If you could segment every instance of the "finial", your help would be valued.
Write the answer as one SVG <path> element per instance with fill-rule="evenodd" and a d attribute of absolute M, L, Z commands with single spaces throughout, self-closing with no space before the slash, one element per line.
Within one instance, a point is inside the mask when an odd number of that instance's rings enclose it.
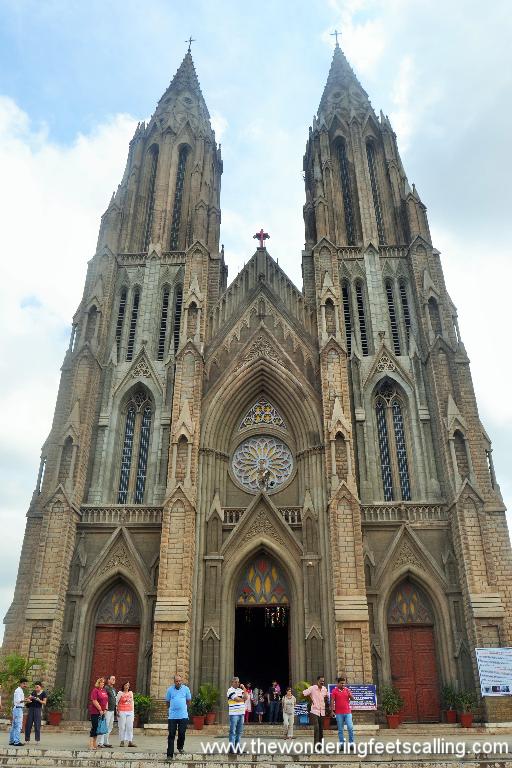
<path fill-rule="evenodd" d="M 265 247 L 264 244 L 265 240 L 270 238 L 270 235 L 264 231 L 261 227 L 260 231 L 253 235 L 253 239 L 258 239 L 259 241 L 259 249 L 263 249 Z"/>
<path fill-rule="evenodd" d="M 336 29 L 332 34 L 331 32 L 331 36 L 335 36 L 336 41 L 335 46 L 337 49 L 339 46 L 338 39 L 338 35 L 342 36 L 340 31 L 339 33 Z"/>
<path fill-rule="evenodd" d="M 189 39 L 185 40 L 186 43 L 188 43 L 188 48 L 187 52 L 190 53 L 191 51 L 191 46 L 192 42 L 195 42 L 195 38 L 194 40 L 190 35 Z"/>

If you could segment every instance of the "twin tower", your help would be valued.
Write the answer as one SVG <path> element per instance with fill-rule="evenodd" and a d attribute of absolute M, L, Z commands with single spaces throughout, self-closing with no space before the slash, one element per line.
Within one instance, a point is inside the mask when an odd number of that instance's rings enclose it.
<path fill-rule="evenodd" d="M 220 185 L 223 163 L 189 51 L 147 125 L 137 125 L 123 178 L 104 215 L 64 362 L 53 423 L 42 450 L 39 478 L 30 504 L 14 599 L 7 615 L 4 648 L 46 660 L 47 685 L 64 685 L 69 717 L 83 718 L 90 685 L 101 674 L 112 673 L 160 701 L 174 673 L 180 671 L 195 689 L 205 681 L 224 689 L 233 673 L 260 686 L 346 674 L 351 683 L 396 684 L 403 693 L 405 720 L 433 723 L 440 718 L 440 686 L 479 691 L 474 647 L 512 645 L 512 564 L 503 503 L 493 470 L 491 445 L 478 414 L 467 357 L 437 251 L 431 243 L 425 205 L 407 179 L 388 117 L 376 114 L 338 44 L 305 152 L 305 246 L 302 256 L 303 290 L 299 290 L 261 246 L 229 285 L 220 239 Z M 480 700 L 482 717 L 512 720 L 507 697 Z"/>

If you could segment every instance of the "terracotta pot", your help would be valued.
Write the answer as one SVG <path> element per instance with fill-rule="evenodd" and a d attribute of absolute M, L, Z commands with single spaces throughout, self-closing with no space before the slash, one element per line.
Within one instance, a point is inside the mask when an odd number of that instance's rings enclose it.
<path fill-rule="evenodd" d="M 135 714 L 134 717 L 134 728 L 140 728 L 140 716 L 139 714 Z"/>
<path fill-rule="evenodd" d="M 215 722 L 216 717 L 216 713 L 214 712 L 210 712 L 206 714 L 205 719 L 205 724 L 208 725 L 213 725 Z"/>
<path fill-rule="evenodd" d="M 323 730 L 328 730 L 330 727 L 331 721 L 331 717 L 327 715 L 323 717 Z"/>
<path fill-rule="evenodd" d="M 388 726 L 391 729 L 395 729 L 399 727 L 401 718 L 400 719 L 400 714 L 396 714 L 392 715 L 388 714 L 386 715 Z"/>
<path fill-rule="evenodd" d="M 449 723 L 453 724 L 457 722 L 457 711 L 452 709 L 446 711 L 446 722 Z"/>
<path fill-rule="evenodd" d="M 199 716 L 194 715 L 193 717 L 192 715 L 193 726 L 194 730 L 202 730 L 204 726 L 205 718 L 204 714 Z"/>
<path fill-rule="evenodd" d="M 461 712 L 460 715 L 460 721 L 461 727 L 466 728 L 471 728 L 473 723 L 473 713 L 471 712 Z"/>
<path fill-rule="evenodd" d="M 62 712 L 54 712 L 52 711 L 47 713 L 47 716 L 48 724 L 52 726 L 56 726 L 60 725 L 62 718 Z"/>

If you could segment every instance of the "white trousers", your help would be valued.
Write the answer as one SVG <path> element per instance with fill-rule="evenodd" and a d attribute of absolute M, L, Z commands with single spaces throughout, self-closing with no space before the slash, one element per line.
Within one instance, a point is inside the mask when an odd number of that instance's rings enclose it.
<path fill-rule="evenodd" d="M 294 714 L 288 714 L 283 711 L 283 722 L 285 733 L 284 735 L 288 737 L 293 737 L 294 718 Z"/>
<path fill-rule="evenodd" d="M 97 744 L 100 745 L 105 744 L 109 744 L 110 733 L 112 732 L 114 724 L 114 711 L 105 711 L 105 719 L 107 726 L 108 730 L 106 734 L 100 735 L 97 738 Z"/>
<path fill-rule="evenodd" d="M 120 741 L 129 742 L 133 742 L 133 734 L 134 712 L 118 712 L 119 737 Z"/>

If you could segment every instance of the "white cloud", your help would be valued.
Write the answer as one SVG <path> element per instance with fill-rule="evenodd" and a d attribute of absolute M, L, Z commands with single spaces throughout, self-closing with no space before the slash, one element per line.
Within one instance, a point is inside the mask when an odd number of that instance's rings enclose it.
<path fill-rule="evenodd" d="M 219 144 L 221 142 L 226 131 L 228 127 L 228 122 L 226 118 L 217 110 L 213 110 L 211 113 L 211 124 L 216 136 L 216 140 Z"/>
<path fill-rule="evenodd" d="M 128 144 L 137 122 L 127 115 L 117 115 L 85 135 L 79 134 L 70 146 L 62 146 L 51 141 L 44 125 L 34 126 L 25 112 L 10 98 L 0 96 L 0 165 L 2 172 L 0 203 L 4 225 L 2 229 L 2 279 L 0 283 L 0 327 L 4 328 L 0 366 L 3 381 L 2 416 L 0 423 L 0 473 L 2 492 L 2 525 L 7 534 L 0 539 L 0 615 L 4 614 L 12 595 L 13 575 L 17 570 L 24 527 L 24 517 L 36 479 L 40 448 L 49 431 L 55 403 L 60 367 L 69 336 L 71 318 L 80 300 L 87 261 L 94 253 L 100 217 L 122 175 Z"/>

